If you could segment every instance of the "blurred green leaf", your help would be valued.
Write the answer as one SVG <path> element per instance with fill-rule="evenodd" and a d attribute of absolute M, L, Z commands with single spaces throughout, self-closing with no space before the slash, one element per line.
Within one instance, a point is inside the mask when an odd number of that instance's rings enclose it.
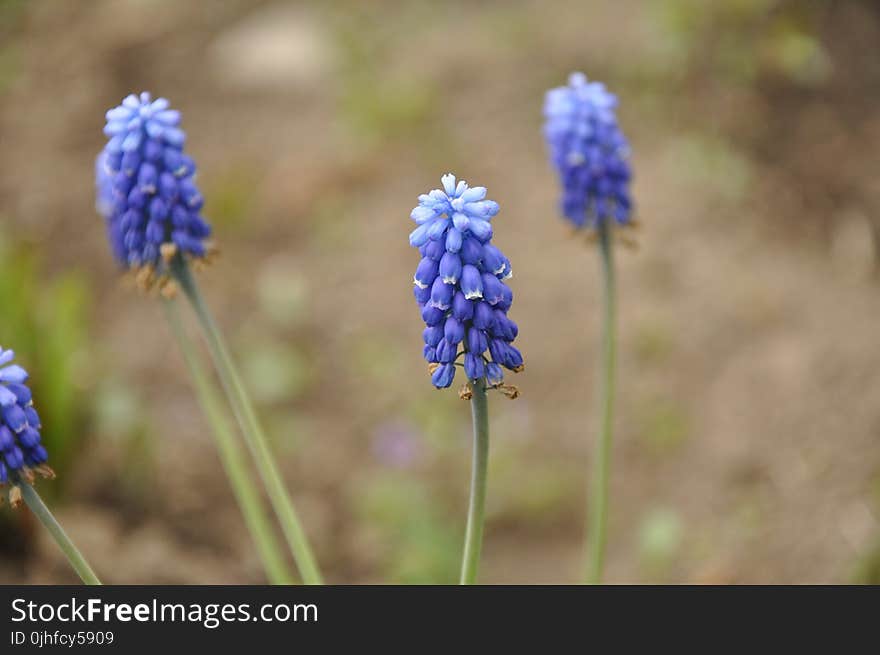
<path fill-rule="evenodd" d="M 639 528 L 638 539 L 638 549 L 641 566 L 647 576 L 656 579 L 666 579 L 682 545 L 684 528 L 678 515 L 675 511 L 665 508 L 654 508 L 642 518 Z"/>
<path fill-rule="evenodd" d="M 67 466 L 70 457 L 82 440 L 90 409 L 83 401 L 86 395 L 88 366 L 82 366 L 87 349 L 88 319 L 91 300 L 90 290 L 82 276 L 74 271 L 46 280 L 36 259 L 27 248 L 0 240 L 0 296 L 4 309 L 4 319 L 0 324 L 0 343 L 16 351 L 18 362 L 28 370 L 36 406 L 43 423 L 42 438 L 50 455 L 52 466 L 61 471 Z"/>
<path fill-rule="evenodd" d="M 316 371 L 306 356 L 292 345 L 273 341 L 264 341 L 249 348 L 244 359 L 244 373 L 249 387 L 257 402 L 268 404 L 280 402 L 296 398 L 306 391 L 314 381 Z"/>
<path fill-rule="evenodd" d="M 371 478 L 364 484 L 356 498 L 356 511 L 360 518 L 380 530 L 387 548 L 384 564 L 388 577 L 395 582 L 406 584 L 432 584 L 449 583 L 457 579 L 462 536 L 458 527 L 449 524 L 427 491 L 423 481 L 410 479 L 404 476 L 384 474 L 380 477 Z"/>
<path fill-rule="evenodd" d="M 675 400 L 658 398 L 650 401 L 642 405 L 638 410 L 640 438 L 656 453 L 667 453 L 673 451 L 686 441 L 690 433 L 689 420 L 685 409 Z"/>

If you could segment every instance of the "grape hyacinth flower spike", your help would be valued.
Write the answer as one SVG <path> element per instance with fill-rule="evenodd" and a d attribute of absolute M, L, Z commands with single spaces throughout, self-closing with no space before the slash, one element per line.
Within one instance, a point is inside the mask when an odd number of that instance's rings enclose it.
<path fill-rule="evenodd" d="M 196 314 L 224 390 L 304 582 L 318 585 L 322 578 L 264 433 L 224 339 L 195 282 L 190 267 L 209 261 L 215 250 L 209 239 L 212 229 L 201 213 L 205 202 L 195 182 L 196 164 L 184 151 L 186 136 L 180 126 L 181 116 L 163 97 L 153 100 L 148 92 L 126 97 L 119 106 L 107 111 L 104 131 L 109 140 L 96 160 L 96 208 L 104 217 L 113 256 L 124 270 L 132 271 L 141 289 L 159 288 L 166 301 L 166 314 L 196 385 L 199 399 L 212 427 L 223 463 L 271 582 L 282 583 L 290 579 L 273 533 L 261 509 L 250 472 L 238 453 L 212 389 L 180 324 L 171 301 L 181 289 Z"/>
<path fill-rule="evenodd" d="M 474 433 L 473 468 L 461 579 L 462 585 L 475 583 L 481 547 L 485 506 L 489 436 L 488 427 L 487 390 L 496 389 L 511 399 L 519 396 L 516 387 L 504 383 L 503 368 L 516 372 L 523 370 L 523 357 L 512 343 L 518 332 L 517 326 L 507 315 L 514 295 L 504 281 L 512 275 L 510 263 L 500 250 L 491 243 L 493 232 L 491 220 L 499 211 L 498 203 L 487 199 L 485 187 L 471 187 L 451 174 L 442 176 L 442 187 L 421 196 L 410 217 L 418 226 L 410 235 L 410 244 L 418 248 L 422 257 L 414 276 L 414 294 L 425 325 L 423 354 L 429 365 L 432 384 L 439 389 L 451 386 L 458 367 L 463 368 L 467 381 L 459 396 L 471 401 Z"/>
<path fill-rule="evenodd" d="M 590 498 L 590 518 L 588 532 L 588 581 L 601 583 L 605 555 L 616 358 L 615 333 L 616 297 L 612 243 L 615 229 L 633 225 L 630 189 L 631 170 L 628 162 L 629 146 L 618 124 L 616 114 L 617 98 L 600 83 L 588 81 L 582 73 L 573 73 L 568 80 L 570 84 L 547 91 L 544 107 L 544 133 L 552 164 L 556 170 L 562 190 L 560 212 L 579 230 L 587 230 L 589 235 L 596 238 L 601 253 L 604 303 L 602 377 L 600 387 L 601 418 Z M 621 240 L 624 244 L 631 243 L 622 232 Z"/>
<path fill-rule="evenodd" d="M 89 584 L 101 584 L 95 573 L 43 502 L 32 485 L 36 472 L 45 478 L 54 478 L 55 474 L 48 465 L 48 454 L 41 442 L 41 422 L 33 403 L 31 390 L 26 384 L 29 375 L 20 365 L 13 364 L 14 352 L 0 348 L 0 488 L 9 485 L 8 496 L 10 505 L 17 507 L 23 500 L 47 529 L 84 583 Z"/>
<path fill-rule="evenodd" d="M 107 234 L 113 254 L 120 266 L 133 272 L 140 287 L 150 289 L 157 285 L 167 295 L 173 295 L 171 263 L 177 256 L 196 261 L 207 261 L 216 250 L 210 241 L 211 227 L 201 214 L 204 200 L 195 182 L 196 164 L 184 151 L 185 134 L 180 127 L 181 113 L 170 108 L 169 102 L 163 98 L 152 100 L 149 93 L 127 96 L 121 104 L 107 112 L 104 133 L 109 139 L 96 161 L 97 208 L 105 218 Z"/>

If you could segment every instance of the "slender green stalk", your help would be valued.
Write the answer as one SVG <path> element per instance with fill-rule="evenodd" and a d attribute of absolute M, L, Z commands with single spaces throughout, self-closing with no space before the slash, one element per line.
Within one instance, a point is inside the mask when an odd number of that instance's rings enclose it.
<path fill-rule="evenodd" d="M 604 312 L 603 323 L 603 344 L 602 377 L 600 385 L 600 426 L 594 462 L 592 489 L 590 496 L 590 521 L 588 554 L 589 558 L 588 583 L 601 584 L 604 564 L 607 537 L 609 478 L 612 435 L 613 409 L 615 390 L 616 346 L 615 342 L 616 298 L 611 228 L 603 221 L 598 228 L 602 267 Z"/>
<path fill-rule="evenodd" d="M 190 302 L 203 330 L 208 347 L 223 387 L 264 483 L 270 500 L 305 584 L 322 584 L 322 578 L 295 509 L 276 464 L 265 435 L 220 331 L 200 293 L 186 261 L 179 254 L 172 262 L 171 269 L 174 277 Z"/>
<path fill-rule="evenodd" d="M 182 353 L 192 379 L 202 409 L 209 423 L 216 442 L 223 467 L 227 475 L 248 529 L 260 555 L 267 578 L 271 584 L 293 584 L 293 579 L 269 520 L 262 507 L 260 496 L 236 439 L 229 426 L 221 406 L 221 402 L 200 361 L 193 344 L 185 333 L 175 301 L 163 300 L 163 307 L 172 332 Z"/>
<path fill-rule="evenodd" d="M 461 573 L 460 584 L 465 585 L 475 584 L 481 549 L 485 516 L 485 503 L 487 487 L 487 477 L 489 442 L 488 407 L 486 387 L 483 381 L 471 383 L 473 391 L 471 401 L 473 430 L 474 434 L 472 471 L 470 497 Z"/>
<path fill-rule="evenodd" d="M 102 585 L 100 581 L 89 564 L 44 503 L 38 493 L 28 482 L 19 479 L 15 481 L 21 490 L 23 499 L 34 514 L 49 532 L 83 582 L 88 585 Z"/>

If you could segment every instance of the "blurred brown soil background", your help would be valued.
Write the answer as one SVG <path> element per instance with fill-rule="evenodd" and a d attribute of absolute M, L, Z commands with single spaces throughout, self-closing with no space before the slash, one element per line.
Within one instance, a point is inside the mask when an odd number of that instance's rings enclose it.
<path fill-rule="evenodd" d="M 463 533 L 469 470 L 469 408 L 455 394 L 432 389 L 421 354 L 421 325 L 409 288 L 418 256 L 407 244 L 410 208 L 447 170 L 487 189 L 503 208 L 495 222 L 496 241 L 513 262 L 514 308 L 527 370 L 514 380 L 523 394 L 516 402 L 493 396 L 489 513 L 481 580 L 491 583 L 561 583 L 578 579 L 588 478 L 596 421 L 594 405 L 600 303 L 596 249 L 556 217 L 556 184 L 540 133 L 542 94 L 576 69 L 607 83 L 620 98 L 620 119 L 633 147 L 639 249 L 619 251 L 620 369 L 613 465 L 608 580 L 612 582 L 777 583 L 880 582 L 880 295 L 875 237 L 880 229 L 880 58 L 880 9 L 870 1 L 728 0 L 306 3 L 109 0 L 77 3 L 0 1 L 0 278 L 28 280 L 0 287 L 4 315 L 0 336 L 39 383 L 63 399 L 45 423 L 61 477 L 40 485 L 66 527 L 107 583 L 257 583 L 264 579 L 159 305 L 120 286 L 94 206 L 93 162 L 102 146 L 103 113 L 130 92 L 149 90 L 179 108 L 222 256 L 199 280 L 241 363 L 329 582 L 455 582 Z M 59 552 L 26 514 L 0 510 L 0 583 L 74 582 Z"/>

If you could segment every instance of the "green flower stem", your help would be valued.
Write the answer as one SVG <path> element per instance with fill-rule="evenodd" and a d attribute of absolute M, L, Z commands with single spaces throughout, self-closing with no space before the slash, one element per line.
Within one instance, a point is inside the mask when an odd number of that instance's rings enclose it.
<path fill-rule="evenodd" d="M 44 503 L 34 488 L 28 482 L 18 479 L 17 484 L 21 490 L 23 499 L 34 514 L 49 532 L 83 582 L 88 585 L 102 585 L 100 581 L 89 564 Z"/>
<path fill-rule="evenodd" d="M 489 442 L 488 408 L 486 387 L 484 381 L 471 382 L 472 390 L 471 406 L 474 437 L 471 488 L 461 574 L 460 584 L 465 585 L 475 584 L 481 549 L 485 516 L 485 503 L 487 487 L 487 477 Z"/>
<path fill-rule="evenodd" d="M 185 333 L 175 301 L 164 300 L 162 304 L 172 332 L 182 353 L 194 385 L 202 409 L 209 423 L 216 442 L 223 467 L 227 475 L 248 529 L 261 558 L 268 581 L 272 584 L 292 584 L 294 580 L 272 528 L 271 524 L 262 507 L 258 490 L 234 435 L 223 412 L 218 394 L 202 366 L 193 344 Z"/>
<path fill-rule="evenodd" d="M 589 546 L 588 551 L 589 560 L 588 583 L 600 584 L 602 579 L 607 537 L 609 478 L 612 435 L 613 409 L 615 389 L 616 347 L 615 340 L 616 298 L 611 229 L 603 220 L 598 228 L 599 244 L 602 262 L 604 312 L 602 377 L 600 387 L 600 428 L 594 462 L 592 489 L 590 496 L 590 527 L 588 535 Z"/>
<path fill-rule="evenodd" d="M 293 505 L 268 444 L 267 440 L 220 331 L 200 293 L 186 261 L 178 254 L 171 263 L 172 274 L 190 302 L 202 327 L 210 353 L 227 397 L 257 466 L 282 529 L 305 584 L 322 584 L 322 578 Z"/>

